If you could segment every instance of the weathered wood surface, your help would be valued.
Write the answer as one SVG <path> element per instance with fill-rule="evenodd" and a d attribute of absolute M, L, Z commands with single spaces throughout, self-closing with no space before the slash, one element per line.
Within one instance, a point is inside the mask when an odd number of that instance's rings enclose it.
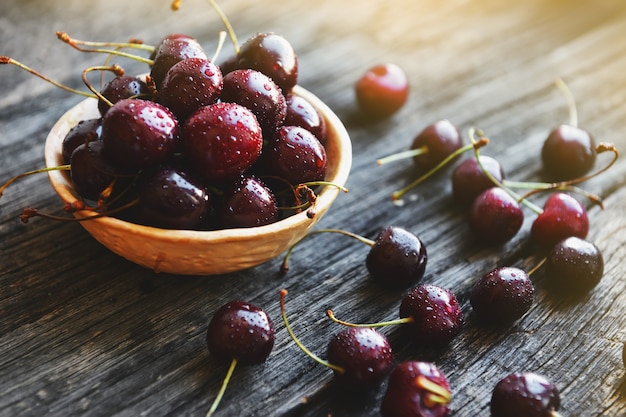
<path fill-rule="evenodd" d="M 590 207 L 591 239 L 604 251 L 606 274 L 598 287 L 585 297 L 570 300 L 548 290 L 541 270 L 534 275 L 539 293 L 528 315 L 512 326 L 497 330 L 481 327 L 472 316 L 467 294 L 474 280 L 491 268 L 505 264 L 529 268 L 539 260 L 526 243 L 533 214 L 529 211 L 522 231 L 512 242 L 498 249 L 482 249 L 474 244 L 462 213 L 450 198 L 449 169 L 413 191 L 402 206 L 392 204 L 389 193 L 416 176 L 411 161 L 377 168 L 374 158 L 407 148 L 416 132 L 439 118 L 449 118 L 466 132 L 471 125 L 485 129 L 492 141 L 483 152 L 502 160 L 509 178 L 521 180 L 541 179 L 540 147 L 549 129 L 569 119 L 565 100 L 552 81 L 562 76 L 577 99 L 580 123 L 602 141 L 626 148 L 626 3 L 618 0 L 501 2 L 497 1 L 273 1 L 229 0 L 221 2 L 241 40 L 258 31 L 277 31 L 292 42 L 301 60 L 300 84 L 324 99 L 344 121 L 353 139 L 354 159 L 348 194 L 340 196 L 320 227 L 341 227 L 373 238 L 384 225 L 403 225 L 421 236 L 430 254 L 425 281 L 451 288 L 460 300 L 467 320 L 461 335 L 444 350 L 426 349 L 407 339 L 402 328 L 385 328 L 399 360 L 433 360 L 447 375 L 455 393 L 451 406 L 453 416 L 487 416 L 492 386 L 511 371 L 535 371 L 550 377 L 561 390 L 563 416 L 626 416 L 626 378 L 621 359 L 622 342 L 626 339 L 625 248 L 626 238 L 626 160 L 622 159 L 606 174 L 583 185 L 604 199 L 606 210 Z M 52 223 L 39 219 L 23 226 L 17 217 L 25 205 L 60 213 L 59 201 L 43 175 L 24 179 L 7 190 L 0 204 L 0 416 L 200 416 L 206 413 L 228 368 L 211 357 L 205 346 L 205 331 L 212 313 L 225 302 L 238 297 L 265 307 L 278 327 L 275 348 L 265 365 L 237 369 L 216 416 L 376 416 L 386 384 L 352 402 L 333 391 L 331 372 L 308 359 L 290 340 L 279 317 L 279 288 L 288 288 L 288 313 L 297 334 L 310 349 L 324 357 L 327 341 L 338 328 L 323 315 L 329 307 L 346 319 L 360 322 L 395 318 L 403 292 L 383 291 L 370 283 L 363 263 L 367 247 L 337 235 L 319 235 L 295 251 L 288 275 L 278 274 L 280 258 L 244 272 L 214 277 L 186 277 L 154 273 L 128 263 L 100 246 L 79 225 Z M 170 13 L 168 1 L 58 1 L 26 0 L 0 4 L 0 55 L 10 55 L 67 84 L 81 88 L 80 70 L 103 60 L 101 56 L 81 54 L 55 40 L 54 31 L 63 30 L 80 39 L 124 41 L 134 36 L 153 44 L 167 33 L 182 32 L 195 36 L 212 51 L 222 24 L 204 0 L 183 1 L 179 13 Z M 0 68 L 0 170 L 3 179 L 43 165 L 43 140 L 56 118 L 79 99 L 9 66 Z M 410 76 L 412 87 L 409 103 L 390 120 L 371 122 L 359 117 L 353 96 L 353 83 L 370 65 L 389 61 L 401 65 Z M 145 70 L 141 65 L 123 62 L 129 72 Z"/>

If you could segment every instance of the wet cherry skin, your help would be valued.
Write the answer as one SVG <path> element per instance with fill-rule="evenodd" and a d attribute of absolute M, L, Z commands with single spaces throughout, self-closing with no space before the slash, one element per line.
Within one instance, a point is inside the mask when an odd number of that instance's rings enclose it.
<path fill-rule="evenodd" d="M 572 236 L 561 241 L 555 245 L 547 256 L 546 265 L 546 277 L 562 291 L 569 293 L 585 293 L 591 290 L 601 281 L 604 271 L 604 261 L 602 253 L 597 246 L 586 240 Z"/>
<path fill-rule="evenodd" d="M 585 174 L 593 168 L 596 160 L 595 140 L 589 132 L 580 128 L 563 124 L 552 130 L 543 145 L 541 155 L 544 169 L 551 181 L 560 181 L 574 179 L 579 177 Z"/>
<path fill-rule="evenodd" d="M 158 90 L 161 86 L 162 82 L 170 68 L 179 61 L 189 58 L 196 58 L 209 59 L 199 42 L 193 38 L 184 35 L 182 36 L 173 36 L 164 38 L 156 48 L 154 54 L 154 62 L 151 68 L 150 74 Z"/>
<path fill-rule="evenodd" d="M 542 213 L 537 216 L 532 225 L 531 230 L 531 236 L 541 247 L 549 249 L 563 239 L 571 236 L 575 236 L 583 239 L 587 236 L 589 229 L 589 221 L 586 209 L 578 200 L 568 194 L 557 192 L 549 196 L 544 205 Z"/>
<path fill-rule="evenodd" d="M 231 189 L 227 190 L 224 194 L 220 214 L 220 226 L 224 228 L 257 227 L 273 223 L 279 219 L 279 211 L 274 193 L 259 179 L 253 176 L 242 176 L 240 180 L 236 181 Z"/>
<path fill-rule="evenodd" d="M 100 193 L 112 183 L 120 172 L 115 166 L 111 165 L 103 155 L 103 146 L 102 142 L 97 140 L 84 143 L 75 148 L 70 159 L 71 169 L 70 173 L 73 186 L 77 193 L 84 198 L 96 201 L 99 199 Z"/>
<path fill-rule="evenodd" d="M 469 225 L 472 232 L 478 241 L 488 246 L 492 246 L 504 244 L 517 234 L 523 224 L 524 216 L 520 203 L 505 190 L 499 187 L 492 187 L 482 192 L 474 201 L 470 208 L 469 215 Z"/>
<path fill-rule="evenodd" d="M 398 111 L 406 103 L 409 92 L 409 83 L 406 75 L 400 67 L 394 64 L 379 64 L 371 68 L 362 75 L 355 85 L 355 89 L 357 101 L 361 109 L 368 115 L 378 117 L 387 117 Z"/>
<path fill-rule="evenodd" d="M 70 164 L 70 160 L 72 153 L 78 146 L 91 141 L 100 139 L 101 133 L 101 118 L 96 118 L 92 119 L 88 119 L 80 121 L 70 129 L 64 138 L 62 144 L 62 152 L 63 164 Z"/>
<path fill-rule="evenodd" d="M 484 191 L 494 186 L 494 182 L 486 175 L 478 162 L 476 158 L 469 158 L 458 165 L 454 170 L 452 176 L 452 186 L 454 199 L 465 207 L 470 206 L 475 199 Z M 496 181 L 501 183 L 505 179 L 505 174 L 501 165 L 496 159 L 485 155 L 479 155 L 480 162 L 487 171 Z"/>
<path fill-rule="evenodd" d="M 432 169 L 447 157 L 463 145 L 462 136 L 458 128 L 447 119 L 443 119 L 432 124 L 423 129 L 414 139 L 410 149 L 417 149 L 422 148 L 426 151 L 414 157 L 414 162 L 421 170 L 428 171 Z"/>
<path fill-rule="evenodd" d="M 560 406 L 560 397 L 558 389 L 546 378 L 535 373 L 529 372 L 513 373 L 507 376 L 498 382 L 494 388 L 491 399 L 490 408 L 492 417 L 551 417 L 553 411 L 557 411 Z"/>
<path fill-rule="evenodd" d="M 110 102 L 114 104 L 123 99 L 136 98 L 148 99 L 153 95 L 145 81 L 135 76 L 122 75 L 114 78 L 105 85 L 99 93 Z M 99 98 L 98 105 L 98 109 L 102 117 L 108 110 L 111 106 L 103 100 Z"/>
<path fill-rule="evenodd" d="M 308 130 L 316 136 L 320 142 L 324 145 L 326 144 L 327 132 L 326 121 L 317 110 L 309 101 L 302 97 L 291 93 L 286 96 L 286 104 L 287 108 L 284 125 L 291 126 L 299 126 Z"/>

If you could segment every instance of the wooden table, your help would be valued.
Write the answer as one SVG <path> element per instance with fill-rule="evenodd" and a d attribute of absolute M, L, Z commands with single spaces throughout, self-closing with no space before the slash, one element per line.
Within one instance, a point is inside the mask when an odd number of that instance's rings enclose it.
<path fill-rule="evenodd" d="M 582 185 L 603 198 L 605 210 L 588 203 L 591 228 L 588 238 L 602 249 L 607 264 L 602 282 L 583 298 L 571 299 L 549 291 L 541 269 L 533 277 L 538 291 L 530 313 L 511 326 L 493 330 L 477 323 L 468 300 L 473 282 L 495 266 L 509 265 L 529 269 L 540 259 L 527 244 L 534 213 L 527 211 L 522 231 L 505 246 L 488 249 L 477 246 L 468 229 L 466 215 L 451 199 L 450 167 L 410 193 L 401 206 L 392 204 L 390 193 L 417 176 L 411 160 L 379 167 L 373 161 L 387 153 L 406 149 L 420 129 L 439 119 L 450 118 L 465 134 L 472 125 L 485 130 L 492 142 L 482 151 L 501 160 L 510 180 L 541 180 L 540 148 L 550 129 L 569 120 L 567 103 L 553 81 L 561 76 L 576 98 L 580 124 L 601 140 L 626 150 L 626 3 L 618 0 L 574 0 L 506 2 L 487 0 L 421 1 L 279 1 L 223 0 L 221 4 L 242 41 L 258 31 L 275 31 L 291 41 L 300 57 L 300 84 L 322 98 L 343 120 L 352 138 L 354 161 L 346 195 L 342 194 L 318 226 L 342 228 L 373 238 L 384 225 L 400 225 L 416 233 L 428 247 L 429 264 L 423 281 L 453 289 L 467 318 L 461 334 L 445 349 L 429 349 L 407 339 L 402 326 L 382 329 L 394 346 L 396 360 L 433 360 L 447 376 L 453 389 L 452 416 L 487 416 L 492 388 L 498 380 L 513 371 L 534 371 L 549 377 L 561 391 L 563 416 L 626 416 L 626 379 L 621 353 L 626 334 L 625 251 L 626 235 L 626 161 L 622 158 L 606 173 Z M 279 274 L 280 258 L 248 270 L 221 276 L 190 277 L 154 273 L 123 260 L 96 242 L 78 224 L 62 224 L 36 219 L 25 225 L 17 219 L 23 207 L 30 206 L 61 214 L 60 205 L 44 174 L 23 179 L 5 191 L 0 207 L 0 416 L 203 416 L 211 405 L 228 367 L 208 354 L 204 335 L 213 312 L 230 299 L 243 299 L 263 307 L 273 317 L 277 330 L 275 347 L 265 365 L 237 368 L 216 416 L 376 416 L 387 382 L 353 402 L 334 390 L 331 371 L 309 360 L 290 339 L 280 319 L 279 289 L 288 288 L 288 313 L 295 331 L 306 346 L 324 358 L 328 340 L 340 328 L 325 317 L 325 309 L 332 308 L 344 319 L 361 322 L 396 318 L 403 291 L 384 291 L 370 281 L 364 263 L 366 246 L 333 234 L 315 237 L 295 251 L 288 274 Z M 182 32 L 198 38 L 208 51 L 214 51 L 222 24 L 206 1 L 183 1 L 180 12 L 170 12 L 168 1 L 143 0 L 94 2 L 29 0 L 0 5 L 0 54 L 9 55 L 72 87 L 82 88 L 81 69 L 102 62 L 102 55 L 80 53 L 57 41 L 54 32 L 61 29 L 80 39 L 122 41 L 135 37 L 153 44 L 169 33 Z M 80 99 L 11 66 L 0 67 L 0 163 L 2 179 L 43 166 L 43 142 L 54 121 Z M 356 107 L 353 85 L 368 67 L 385 61 L 399 64 L 410 76 L 411 92 L 408 104 L 389 120 L 372 121 L 362 117 Z M 141 64 L 122 61 L 128 73 L 146 71 Z M 610 158 L 601 154 L 597 168 Z M 223 53 L 233 53 L 229 43 Z"/>

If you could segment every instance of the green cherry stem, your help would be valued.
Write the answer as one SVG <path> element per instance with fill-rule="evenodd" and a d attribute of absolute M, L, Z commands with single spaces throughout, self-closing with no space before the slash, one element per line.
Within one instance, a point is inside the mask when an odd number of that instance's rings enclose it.
<path fill-rule="evenodd" d="M 285 325 L 286 329 L 290 336 L 296 344 L 303 352 L 309 356 L 314 360 L 320 364 L 325 366 L 335 371 L 340 373 L 344 373 L 345 369 L 339 366 L 332 364 L 328 361 L 324 360 L 316 355 L 303 345 L 294 333 L 288 321 L 285 309 L 285 298 L 288 293 L 287 289 L 281 289 L 280 294 L 280 305 L 282 318 Z"/>
<path fill-rule="evenodd" d="M 519 202 L 527 207 L 537 214 L 540 214 L 544 211 L 539 207 L 525 198 L 516 193 L 508 187 L 506 187 L 503 183 L 499 181 L 485 168 L 480 159 L 480 155 L 479 148 L 474 149 L 476 159 L 478 164 L 485 175 L 494 185 L 503 189 Z M 469 135 L 471 143 L 476 142 L 476 135 L 480 136 L 479 141 L 485 137 L 483 131 L 473 128 L 469 128 Z"/>
<path fill-rule="evenodd" d="M 323 233 L 336 233 L 344 235 L 350 237 L 359 241 L 371 247 L 375 244 L 375 241 L 361 236 L 354 233 L 339 229 L 328 228 L 330 229 L 319 229 L 308 233 L 302 238 L 290 247 L 287 252 L 282 263 L 280 268 L 281 272 L 286 272 L 289 270 L 289 266 L 288 262 L 296 246 L 306 239 L 312 236 Z"/>
<path fill-rule="evenodd" d="M 445 166 L 459 155 L 465 152 L 474 149 L 475 151 L 489 143 L 489 139 L 483 136 L 469 144 L 458 149 L 449 155 L 437 165 L 411 183 L 399 190 L 392 193 L 392 200 L 396 201 L 401 199 L 408 191 L 430 177 L 436 172 Z"/>
<path fill-rule="evenodd" d="M 223 381 L 219 391 L 216 397 L 206 415 L 206 417 L 211 417 L 216 410 L 218 406 L 221 401 L 236 367 L 237 363 L 238 362 L 236 358 L 233 358 L 230 365 L 226 375 Z"/>
<path fill-rule="evenodd" d="M 91 49 L 81 47 L 79 42 L 85 42 L 83 41 L 77 41 L 73 39 L 65 32 L 58 31 L 56 32 L 58 39 L 59 39 L 74 48 L 82 52 L 93 53 L 101 53 L 118 56 L 141 62 L 150 65 L 151 65 L 155 62 L 153 60 L 136 55 L 127 53 L 116 49 L 103 49 L 99 48 Z"/>
<path fill-rule="evenodd" d="M 326 314 L 333 322 L 349 327 L 365 327 L 369 328 L 378 327 L 382 327 L 392 325 L 404 324 L 409 323 L 413 323 L 414 319 L 412 316 L 386 321 L 375 323 L 353 323 L 341 320 L 337 318 L 331 309 L 326 310 Z"/>
<path fill-rule="evenodd" d="M 87 73 L 94 71 L 108 71 L 113 72 L 116 76 L 120 76 L 124 75 L 124 70 L 117 64 L 110 66 L 97 66 L 86 68 L 82 73 L 82 79 L 84 83 L 97 98 L 112 107 L 113 103 L 101 94 L 87 79 Z"/>
<path fill-rule="evenodd" d="M 55 171 L 67 171 L 71 170 L 70 165 L 62 165 L 58 166 L 38 169 L 25 172 L 15 176 L 10 179 L 3 184 L 0 188 L 0 199 L 6 189 L 6 188 L 19 179 L 28 176 L 39 173 Z"/>
<path fill-rule="evenodd" d="M 55 86 L 71 93 L 81 95 L 81 96 L 93 98 L 95 96 L 87 92 L 74 89 L 70 87 L 64 85 L 54 80 L 53 80 L 37 71 L 14 59 L 7 56 L 0 56 L 0 64 L 10 64 L 16 66 L 21 69 L 26 71 L 46 81 Z"/>
<path fill-rule="evenodd" d="M 423 146 L 421 147 L 407 150 L 389 155 L 385 157 L 380 158 L 376 160 L 376 164 L 380 166 L 384 164 L 413 157 L 427 153 L 428 153 L 428 146 Z"/>
<path fill-rule="evenodd" d="M 576 106 L 574 97 L 571 91 L 566 84 L 561 78 L 557 78 L 555 81 L 556 86 L 563 92 L 567 101 L 568 105 L 570 120 L 570 125 L 574 127 L 578 127 L 578 118 Z"/>
<path fill-rule="evenodd" d="M 151 52 L 155 50 L 154 46 L 144 44 L 143 42 L 137 39 L 133 39 L 128 42 L 105 42 L 87 41 L 74 39 L 69 36 L 66 32 L 58 31 L 57 30 L 56 34 L 59 39 L 66 43 L 73 45 L 79 45 L 93 47 L 112 47 L 118 49 L 136 49 Z"/>

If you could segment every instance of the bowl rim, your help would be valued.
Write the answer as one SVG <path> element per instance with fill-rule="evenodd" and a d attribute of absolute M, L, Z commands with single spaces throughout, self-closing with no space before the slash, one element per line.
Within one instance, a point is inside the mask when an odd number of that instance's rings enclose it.
<path fill-rule="evenodd" d="M 245 228 L 237 228 L 206 230 L 165 229 L 134 223 L 108 216 L 87 220 L 93 226 L 129 231 L 136 235 L 141 235 L 151 238 L 159 237 L 174 241 L 210 241 L 214 242 L 240 240 L 247 240 L 255 236 L 270 234 L 293 228 L 304 223 L 313 223 L 315 219 L 309 218 L 305 210 L 267 225 Z M 352 149 L 349 135 L 344 125 L 335 113 L 323 102 L 317 96 L 297 84 L 293 89 L 293 93 L 306 99 L 318 110 L 335 132 L 337 139 L 335 144 L 338 161 L 335 165 L 335 169 L 325 180 L 343 187 L 347 181 L 352 163 Z M 45 141 L 44 152 L 45 163 L 48 168 L 61 165 L 62 161 L 60 152 L 63 139 L 68 130 L 82 120 L 99 117 L 96 98 L 87 98 L 66 111 L 57 121 L 50 131 Z M 80 200 L 73 190 L 71 183 L 61 170 L 52 170 L 48 172 L 49 181 L 56 192 L 65 203 L 71 203 Z M 324 186 L 319 193 L 315 203 L 319 207 L 328 209 L 341 190 L 334 186 Z M 72 213 L 78 219 L 84 218 L 98 213 L 88 209 Z"/>

